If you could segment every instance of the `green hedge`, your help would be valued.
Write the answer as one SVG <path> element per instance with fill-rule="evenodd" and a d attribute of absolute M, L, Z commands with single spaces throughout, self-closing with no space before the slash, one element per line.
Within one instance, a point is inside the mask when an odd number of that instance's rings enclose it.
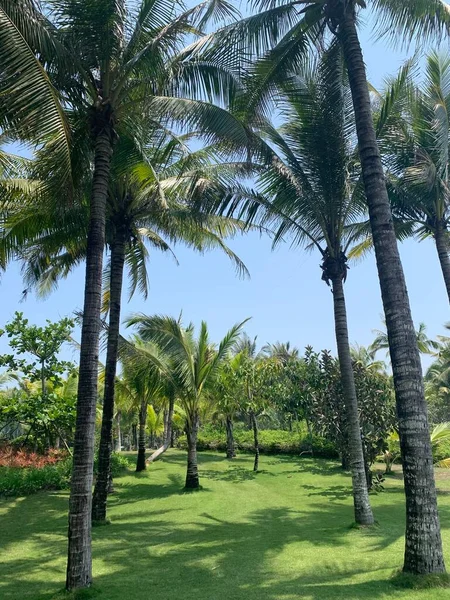
<path fill-rule="evenodd" d="M 311 443 L 309 437 L 298 433 L 280 430 L 260 430 L 259 435 L 260 452 L 268 454 L 282 454 L 299 455 L 303 453 L 307 456 L 310 456 Z M 226 432 L 219 430 L 213 430 L 209 428 L 199 432 L 197 446 L 198 450 L 213 450 L 222 452 L 226 452 Z M 337 458 L 338 454 L 334 445 L 320 436 L 313 436 L 313 448 L 314 456 L 326 458 Z M 248 430 L 235 430 L 235 442 L 237 450 L 243 452 L 253 452 L 253 432 Z M 181 436 L 177 441 L 177 447 L 183 449 L 187 448 L 186 436 Z"/>
<path fill-rule="evenodd" d="M 70 484 L 70 479 L 72 467 L 72 459 L 69 457 L 60 462 L 40 468 L 26 467 L 27 468 L 5 467 L 0 467 L 0 495 L 7 496 L 24 496 L 29 495 L 41 490 L 58 490 L 68 488 Z M 113 453 L 111 462 L 113 477 L 117 476 L 125 469 L 129 467 L 129 463 L 127 459 L 119 454 Z M 97 460 L 94 466 L 94 472 L 97 468 Z"/>

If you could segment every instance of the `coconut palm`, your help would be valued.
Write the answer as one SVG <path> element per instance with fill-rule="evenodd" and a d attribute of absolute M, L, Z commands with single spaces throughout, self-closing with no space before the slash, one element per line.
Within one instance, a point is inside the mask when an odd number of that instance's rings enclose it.
<path fill-rule="evenodd" d="M 391 0 L 260 0 L 255 3 L 259 9 L 252 21 L 245 20 L 227 32 L 235 61 L 244 45 L 244 37 L 256 29 L 261 33 L 250 48 L 264 54 L 249 77 L 249 93 L 238 109 L 246 115 L 247 120 L 257 120 L 259 111 L 269 109 L 278 85 L 287 80 L 291 73 L 302 69 L 304 55 L 312 45 L 317 45 L 318 37 L 331 33 L 342 48 L 351 89 L 362 174 L 389 337 L 399 422 L 399 430 L 405 474 L 405 490 L 407 514 L 404 571 L 417 574 L 440 573 L 445 571 L 436 496 L 420 357 L 417 346 L 404 274 L 399 254 L 390 204 L 372 116 L 370 95 L 363 55 L 358 33 L 359 15 L 369 6 L 375 10 L 378 26 L 384 32 L 409 41 L 418 36 L 429 37 L 450 30 L 450 8 L 443 0 L 411 0 L 407 2 Z"/>
<path fill-rule="evenodd" d="M 403 115 L 403 120 L 391 145 L 390 152 L 393 159 L 390 173 L 391 193 L 395 216 L 405 225 L 411 225 L 412 234 L 420 240 L 432 237 L 435 243 L 448 296 L 450 302 L 450 245 L 448 233 L 450 218 L 449 166 L 450 136 L 450 60 L 446 55 L 435 53 L 428 55 L 424 81 L 411 97 L 411 103 L 408 113 Z"/>
<path fill-rule="evenodd" d="M 420 353 L 430 355 L 434 354 L 439 347 L 439 343 L 429 338 L 426 332 L 426 325 L 420 322 L 418 330 L 416 332 L 417 345 Z M 389 356 L 389 345 L 388 334 L 383 330 L 373 330 L 373 333 L 377 335 L 368 350 L 373 359 L 377 352 L 386 349 L 386 356 Z M 385 320 L 383 318 L 383 324 L 385 324 Z"/>
<path fill-rule="evenodd" d="M 213 385 L 221 365 L 235 345 L 245 321 L 231 328 L 217 347 L 211 344 L 206 323 L 202 322 L 198 338 L 194 337 L 194 329 L 191 324 L 186 328 L 177 320 L 170 317 L 160 316 L 149 317 L 141 314 L 127 319 L 128 326 L 136 326 L 138 334 L 145 342 L 149 342 L 157 346 L 162 355 L 167 356 L 171 363 L 171 377 L 178 400 L 185 412 L 186 418 L 185 428 L 188 446 L 187 471 L 185 485 L 186 489 L 195 489 L 199 487 L 199 481 L 197 457 L 197 438 L 201 403 L 208 398 L 208 389 Z"/>
<path fill-rule="evenodd" d="M 297 347 L 292 347 L 289 341 L 286 343 L 282 343 L 278 342 L 272 343 L 268 343 L 261 349 L 261 353 L 266 356 L 278 359 L 285 364 L 290 360 L 299 358 L 299 351 Z"/>
<path fill-rule="evenodd" d="M 97 394 L 97 364 L 99 345 L 102 276 L 106 210 L 111 162 L 119 137 L 138 138 L 142 114 L 155 123 L 183 119 L 185 124 L 210 133 L 210 140 L 219 131 L 237 135 L 241 143 L 246 130 L 222 109 L 204 101 L 210 99 L 226 99 L 236 87 L 234 74 L 223 66 L 217 70 L 213 60 L 198 60 L 202 43 L 195 44 L 208 20 L 233 17 L 233 11 L 226 2 L 209 1 L 188 10 L 169 0 L 132 2 L 103 0 L 50 0 L 37 4 L 31 0 L 22 0 L 33 10 L 32 19 L 14 9 L 14 3 L 5 0 L 0 6 L 40 60 L 55 87 L 59 90 L 71 112 L 71 122 L 84 125 L 84 134 L 73 141 L 72 152 L 83 165 L 80 154 L 88 155 L 94 165 L 89 208 L 90 212 L 87 244 L 85 294 L 81 341 L 77 420 L 69 513 L 69 548 L 66 586 L 68 590 L 90 586 L 92 578 L 90 519 L 95 416 L 95 405 Z M 189 48 L 182 47 L 188 41 Z"/>
<path fill-rule="evenodd" d="M 258 209 L 261 222 L 278 228 L 274 240 L 274 245 L 290 234 L 293 246 L 301 245 L 318 250 L 322 259 L 322 280 L 332 287 L 337 344 L 349 431 L 349 453 L 353 484 L 355 522 L 365 525 L 374 524 L 367 488 L 355 385 L 351 359 L 344 291 L 344 285 L 347 275 L 347 250 L 354 240 L 365 212 L 362 189 L 353 140 L 355 135 L 350 89 L 345 77 L 341 51 L 338 45 L 334 44 L 316 60 L 312 60 L 301 76 L 291 75 L 285 84 L 279 86 L 279 105 L 285 120 L 278 130 L 265 123 L 260 132 L 276 150 L 271 165 L 258 177 L 257 188 L 259 195 L 252 204 L 245 197 L 243 211 L 254 220 L 258 220 Z"/>

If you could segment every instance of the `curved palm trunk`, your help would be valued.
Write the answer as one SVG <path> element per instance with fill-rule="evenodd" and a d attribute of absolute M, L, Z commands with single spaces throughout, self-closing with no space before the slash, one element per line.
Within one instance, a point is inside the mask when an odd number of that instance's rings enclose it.
<path fill-rule="evenodd" d="M 145 431 L 147 414 L 147 402 L 143 401 L 140 408 L 139 415 L 139 423 L 138 446 L 138 451 L 136 468 L 136 472 L 142 471 L 146 469 L 145 453 L 146 449 L 146 435 Z"/>
<path fill-rule="evenodd" d="M 227 446 L 226 458 L 231 459 L 236 457 L 234 438 L 233 429 L 233 422 L 231 417 L 227 415 L 226 420 Z"/>
<path fill-rule="evenodd" d="M 163 441 L 163 445 L 159 448 L 148 458 L 147 463 L 151 463 L 156 461 L 171 445 L 172 437 L 172 423 L 174 408 L 174 398 L 172 395 L 169 399 L 169 407 L 167 417 L 165 421 L 165 428 Z"/>
<path fill-rule="evenodd" d="M 362 168 L 383 303 L 386 320 L 396 395 L 406 500 L 406 541 L 403 571 L 419 574 L 440 573 L 445 571 L 438 513 L 429 430 L 420 359 L 405 280 L 398 249 L 379 151 L 374 130 L 365 67 L 356 28 L 354 12 L 348 8 L 341 18 L 339 36 L 347 66 L 353 100 Z"/>
<path fill-rule="evenodd" d="M 338 275 L 332 279 L 332 285 L 334 308 L 335 330 L 341 377 L 346 406 L 346 417 L 348 432 L 348 443 L 349 465 L 352 475 L 353 494 L 355 523 L 362 525 L 371 525 L 375 522 L 370 503 L 367 485 L 364 457 L 359 418 L 357 398 L 349 343 L 347 318 L 345 298 L 342 277 Z"/>
<path fill-rule="evenodd" d="M 98 473 L 93 496 L 92 521 L 102 522 L 106 521 L 106 506 L 108 490 L 112 489 L 111 462 L 111 456 L 113 440 L 112 433 L 114 410 L 115 384 L 117 365 L 121 310 L 121 301 L 125 255 L 125 230 L 118 230 L 111 248 L 109 325 L 108 332 L 106 361 L 105 366 L 105 381 L 103 405 L 101 435 L 100 439 Z"/>
<path fill-rule="evenodd" d="M 185 487 L 187 489 L 195 489 L 199 488 L 198 462 L 197 457 L 197 447 L 198 425 L 198 415 L 194 414 L 191 420 L 186 420 L 186 431 L 188 447 L 187 468 Z"/>
<path fill-rule="evenodd" d="M 434 236 L 439 259 L 440 264 L 448 296 L 450 303 L 450 259 L 449 255 L 450 247 L 447 230 L 442 223 L 438 223 Z"/>
<path fill-rule="evenodd" d="M 259 468 L 259 460 L 260 452 L 259 447 L 258 426 L 256 416 L 253 410 L 250 414 L 251 425 L 253 430 L 254 440 L 254 448 L 255 454 L 253 472 L 257 472 Z"/>
<path fill-rule="evenodd" d="M 85 286 L 77 401 L 77 413 L 74 439 L 73 462 L 69 508 L 68 555 L 66 582 L 67 591 L 90 586 L 92 582 L 91 529 L 91 512 L 94 454 L 94 442 L 97 390 L 102 283 L 103 254 L 105 243 L 105 228 L 106 206 L 112 149 L 112 133 L 105 128 L 97 137 L 95 147 L 95 166 L 90 211 L 90 219 L 87 246 Z"/>

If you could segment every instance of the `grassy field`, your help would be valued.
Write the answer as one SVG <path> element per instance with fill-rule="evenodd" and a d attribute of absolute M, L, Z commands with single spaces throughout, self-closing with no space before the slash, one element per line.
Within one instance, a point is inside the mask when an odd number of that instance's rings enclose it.
<path fill-rule="evenodd" d="M 402 483 L 398 477 L 387 481 L 386 492 L 371 496 L 379 527 L 364 531 L 351 528 L 352 508 L 349 477 L 341 472 L 337 464 L 329 461 L 265 456 L 261 458 L 262 473 L 252 474 L 252 456 L 243 456 L 230 463 L 218 454 L 202 453 L 200 459 L 202 491 L 184 494 L 185 453 L 172 450 L 166 457 L 142 474 L 129 473 L 116 480 L 116 491 L 110 501 L 111 525 L 95 528 L 93 535 L 95 587 L 101 600 L 362 600 L 366 599 L 441 600 L 450 598 L 450 589 L 438 589 L 417 591 L 395 588 L 389 580 L 402 561 L 404 518 Z M 55 491 L 12 500 L 0 500 L 0 599 L 5 600 L 48 600 L 55 597 L 64 585 L 68 494 Z M 440 510 L 447 558 L 450 566 L 450 481 L 447 472 L 438 472 Z"/>

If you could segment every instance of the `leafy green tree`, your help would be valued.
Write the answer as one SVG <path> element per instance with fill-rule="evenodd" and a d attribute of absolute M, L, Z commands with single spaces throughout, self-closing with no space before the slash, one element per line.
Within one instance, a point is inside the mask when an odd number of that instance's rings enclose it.
<path fill-rule="evenodd" d="M 208 388 L 212 387 L 219 371 L 220 366 L 233 348 L 237 341 L 244 322 L 231 328 L 216 348 L 211 344 L 206 323 L 202 322 L 198 338 L 194 338 L 194 329 L 192 325 L 184 328 L 180 322 L 170 317 L 158 316 L 149 317 L 144 315 L 137 315 L 126 320 L 127 324 L 136 326 L 138 334 L 145 342 L 149 342 L 157 346 L 162 355 L 166 355 L 170 361 L 171 369 L 169 374 L 176 390 L 176 395 L 186 415 L 185 427 L 188 444 L 187 471 L 185 487 L 189 489 L 195 489 L 199 487 L 199 481 L 197 455 L 197 439 L 199 423 L 199 415 L 201 404 L 206 398 L 208 394 Z"/>
<path fill-rule="evenodd" d="M 67 361 L 60 360 L 59 355 L 63 344 L 68 342 L 74 327 L 74 321 L 66 317 L 57 322 L 48 321 L 44 327 L 29 324 L 28 319 L 24 318 L 23 313 L 16 312 L 13 320 L 5 326 L 5 330 L 0 330 L 0 337 L 6 335 L 12 354 L 4 354 L 0 356 L 0 366 L 5 367 L 14 372 L 21 372 L 23 376 L 32 382 L 39 381 L 41 385 L 41 395 L 44 402 L 47 391 L 47 381 L 51 381 L 54 388 L 62 384 L 61 375 L 73 369 L 73 364 Z"/>

